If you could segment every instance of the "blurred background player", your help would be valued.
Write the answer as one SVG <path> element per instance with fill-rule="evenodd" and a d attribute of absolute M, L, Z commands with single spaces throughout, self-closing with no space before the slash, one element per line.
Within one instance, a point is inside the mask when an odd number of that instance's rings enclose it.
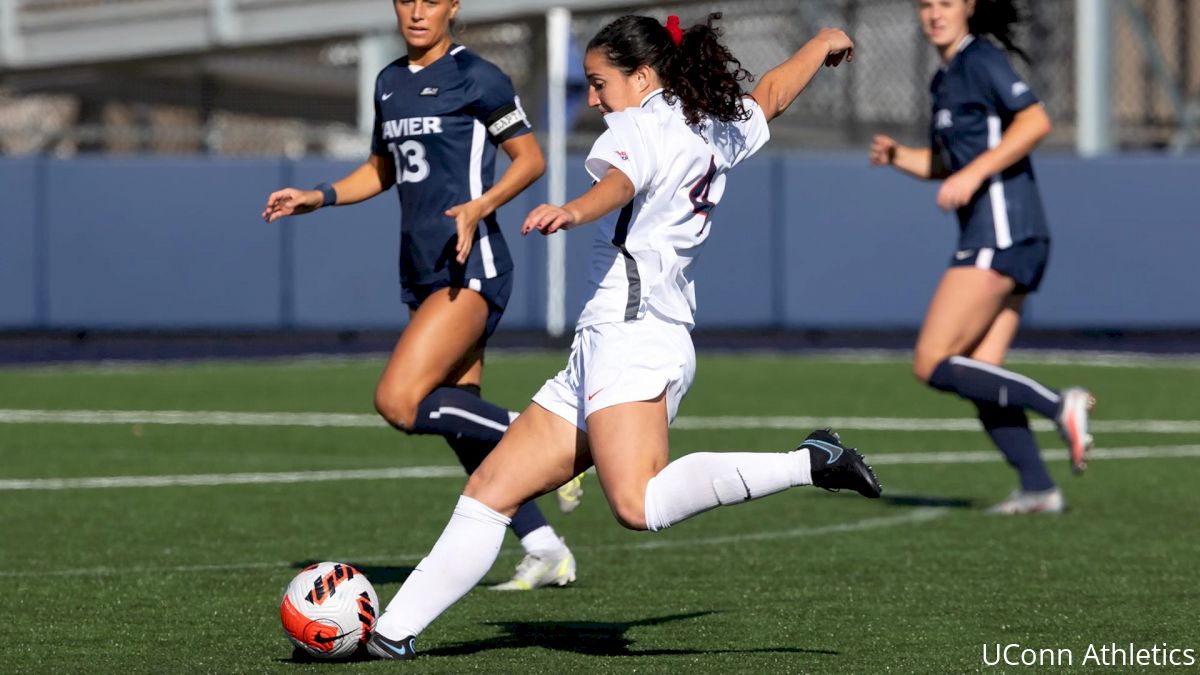
<path fill-rule="evenodd" d="M 509 519 L 521 504 L 551 490 L 593 463 L 615 518 L 629 529 L 659 531 L 717 506 L 737 504 L 801 485 L 852 489 L 868 497 L 880 497 L 880 486 L 860 455 L 827 430 L 813 432 L 795 451 L 782 453 L 693 453 L 669 463 L 668 427 L 694 378 L 695 354 L 690 334 L 696 305 L 690 266 L 710 233 L 709 215 L 724 194 L 726 173 L 759 150 L 769 140 L 768 122 L 786 109 L 821 68 L 852 57 L 853 42 L 840 30 L 825 29 L 782 65 L 767 73 L 748 98 L 739 83 L 748 75 L 720 41 L 713 16 L 683 33 L 675 16 L 665 26 L 646 16 L 625 16 L 606 26 L 589 43 L 585 60 L 590 106 L 602 113 L 608 129 L 594 144 L 585 166 L 596 183 L 585 194 L 561 207 L 544 203 L 529 214 L 521 231 L 550 234 L 615 214 L 596 226 L 591 281 L 566 368 L 546 383 L 471 479 L 439 541 L 406 581 L 378 622 L 368 649 L 381 658 L 404 659 L 415 657 L 414 636 L 476 584 L 494 563 Z"/>
<path fill-rule="evenodd" d="M 869 156 L 873 165 L 890 165 L 920 179 L 944 179 L 936 197 L 939 208 L 957 213 L 960 229 L 957 249 L 932 299 L 916 342 L 913 364 L 914 376 L 936 389 L 955 393 L 975 403 L 984 429 L 1020 476 L 1020 488 L 990 510 L 997 513 L 1061 512 L 1065 506 L 1063 496 L 1048 473 L 1024 411 L 1029 408 L 1055 421 L 1069 449 L 1073 471 L 1083 472 L 1092 443 L 1086 424 L 1095 399 L 1084 389 L 1053 390 L 1029 378 L 1000 367 L 1018 329 L 1024 300 L 1039 287 L 1049 255 L 1050 237 L 1029 154 L 1051 131 L 1051 121 L 1031 89 L 1013 69 L 1005 53 L 988 39 L 989 35 L 1010 51 L 1029 59 L 1013 42 L 1011 32 L 1020 15 L 1008 0 L 919 0 L 919 17 L 924 33 L 943 61 L 932 82 L 932 148 L 905 147 L 886 135 L 874 138 Z"/>
<path fill-rule="evenodd" d="M 410 321 L 394 348 L 375 392 L 375 408 L 393 427 L 411 434 L 444 435 L 469 475 L 501 438 L 515 414 L 480 397 L 485 343 L 500 321 L 512 287 L 513 264 L 494 212 L 538 179 L 544 171 L 544 158 L 509 79 L 499 68 L 451 40 L 451 23 L 459 9 L 459 0 L 395 0 L 394 9 L 408 54 L 384 68 L 376 80 L 376 118 L 370 158 L 344 179 L 310 190 L 284 189 L 270 194 L 263 216 L 268 222 L 328 206 L 360 203 L 396 185 L 402 209 L 400 272 L 403 299 L 410 309 Z M 510 525 L 526 552 L 513 579 L 494 588 L 501 590 L 524 590 L 549 585 L 565 585 L 575 580 L 577 563 L 533 501 L 518 508 Z M 497 145 L 513 160 L 500 179 L 492 184 Z"/>

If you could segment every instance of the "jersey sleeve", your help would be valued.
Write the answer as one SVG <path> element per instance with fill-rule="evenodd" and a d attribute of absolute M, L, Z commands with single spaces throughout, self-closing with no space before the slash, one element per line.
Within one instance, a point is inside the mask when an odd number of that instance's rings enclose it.
<path fill-rule="evenodd" d="M 765 145 L 770 138 L 769 126 L 764 113 L 753 97 L 745 96 L 742 104 L 751 116 L 745 120 L 737 120 L 730 123 L 730 131 L 725 138 L 717 137 L 714 145 L 723 152 L 730 167 L 735 166 L 753 155 Z"/>
<path fill-rule="evenodd" d="M 611 166 L 625 174 L 635 188 L 635 193 L 641 193 L 650 185 L 656 173 L 659 162 L 657 143 L 652 140 L 653 129 L 647 129 L 653 120 L 652 116 L 644 114 L 639 109 L 625 112 L 610 113 L 604 118 L 608 128 L 596 141 L 585 162 L 585 167 L 594 180 L 600 181 Z"/>
<path fill-rule="evenodd" d="M 390 154 L 382 134 L 382 121 L 379 100 L 374 101 L 375 119 L 372 134 L 371 149 L 371 153 L 375 155 L 386 156 Z"/>
<path fill-rule="evenodd" d="M 496 145 L 510 139 L 530 132 L 532 127 L 515 91 L 510 78 L 502 71 L 491 63 L 481 61 L 471 72 L 478 102 L 477 117 L 485 126 L 489 137 Z"/>
<path fill-rule="evenodd" d="M 380 82 L 381 74 L 376 80 L 373 102 L 374 108 L 374 123 L 372 129 L 371 153 L 375 155 L 388 156 L 391 154 L 383 137 L 382 131 L 383 123 L 380 104 Z"/>
<path fill-rule="evenodd" d="M 1014 114 L 1040 102 L 1028 85 L 1012 66 L 1005 54 L 996 48 L 989 53 L 984 53 L 974 62 L 973 75 L 981 80 L 981 84 L 987 89 L 987 97 L 1000 113 Z"/>

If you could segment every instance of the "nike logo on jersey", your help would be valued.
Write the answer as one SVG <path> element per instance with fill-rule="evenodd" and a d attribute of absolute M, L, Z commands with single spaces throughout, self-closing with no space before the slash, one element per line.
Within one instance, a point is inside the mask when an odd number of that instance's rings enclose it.
<path fill-rule="evenodd" d="M 959 250 L 955 252 L 954 256 L 955 260 L 959 260 L 960 261 L 965 260 L 975 255 L 976 251 L 973 249 L 968 249 L 966 250 Z"/>
<path fill-rule="evenodd" d="M 381 96 L 381 100 L 385 101 L 392 97 L 393 93 L 386 93 Z"/>
<path fill-rule="evenodd" d="M 382 125 L 382 131 L 385 139 L 392 139 L 401 137 L 434 134 L 442 134 L 441 117 L 413 117 L 396 120 L 385 120 Z"/>
<path fill-rule="evenodd" d="M 602 387 L 594 392 L 588 396 L 587 395 L 587 400 L 590 401 L 591 400 L 597 395 L 605 389 L 608 387 Z"/>
<path fill-rule="evenodd" d="M 1014 98 L 1029 92 L 1030 88 L 1022 81 L 1018 81 L 1013 84 L 1011 88 L 1011 93 Z"/>
<path fill-rule="evenodd" d="M 439 92 L 439 88 L 435 87 L 425 87 L 420 91 L 420 96 L 437 96 Z"/>

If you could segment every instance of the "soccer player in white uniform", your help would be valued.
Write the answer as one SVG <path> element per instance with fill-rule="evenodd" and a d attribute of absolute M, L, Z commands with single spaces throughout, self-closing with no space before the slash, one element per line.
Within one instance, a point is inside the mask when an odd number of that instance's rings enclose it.
<path fill-rule="evenodd" d="M 429 555 L 421 561 L 380 617 L 367 648 L 380 658 L 405 659 L 415 656 L 415 636 L 483 578 L 495 561 L 511 515 L 525 502 L 553 490 L 593 464 L 617 521 L 630 529 L 658 531 L 716 506 L 736 504 L 801 485 L 854 490 L 868 497 L 880 497 L 881 487 L 861 456 L 828 430 L 814 431 L 795 451 L 780 453 L 693 453 L 668 464 L 668 426 L 693 380 L 696 357 L 690 337 L 696 303 L 691 268 L 714 223 L 709 220 L 725 189 L 725 173 L 760 149 L 769 138 L 767 123 L 784 111 L 823 65 L 834 66 L 853 57 L 853 42 L 840 30 L 824 29 L 788 60 L 765 75 L 748 98 L 739 84 L 748 75 L 720 42 L 712 17 L 682 32 L 674 16 L 665 26 L 650 17 L 626 16 L 606 26 L 590 41 L 585 59 L 590 105 L 604 114 L 608 130 L 596 141 L 586 164 L 596 183 L 583 195 L 563 206 L 542 205 L 528 215 L 522 230 L 551 234 L 596 220 L 589 298 L 580 317 L 567 367 L 542 387 L 469 481 L 449 523 Z"/>

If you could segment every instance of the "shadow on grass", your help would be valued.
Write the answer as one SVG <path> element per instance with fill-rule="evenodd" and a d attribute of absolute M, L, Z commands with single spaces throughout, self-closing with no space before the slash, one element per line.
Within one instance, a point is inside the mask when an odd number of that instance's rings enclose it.
<path fill-rule="evenodd" d="M 337 659 L 317 659 L 298 647 L 294 647 L 290 658 L 285 658 L 275 659 L 279 663 L 329 665 L 334 666 L 348 663 L 372 661 L 379 660 L 367 652 L 365 648 L 359 647 L 353 654 L 348 657 Z"/>
<path fill-rule="evenodd" d="M 658 625 L 705 616 L 715 612 L 708 611 L 655 617 L 627 622 L 486 622 L 503 630 L 505 634 L 488 639 L 464 642 L 418 652 L 430 656 L 460 656 L 498 649 L 537 647 L 594 656 L 647 656 L 737 653 L 795 653 L 837 655 L 837 651 L 788 647 L 771 647 L 740 649 L 653 649 L 639 650 L 631 649 L 635 643 L 624 634 L 632 628 Z"/>
<path fill-rule="evenodd" d="M 976 507 L 976 503 L 971 499 L 925 495 L 889 495 L 885 494 L 880 501 L 891 506 L 953 508 L 970 509 Z"/>

